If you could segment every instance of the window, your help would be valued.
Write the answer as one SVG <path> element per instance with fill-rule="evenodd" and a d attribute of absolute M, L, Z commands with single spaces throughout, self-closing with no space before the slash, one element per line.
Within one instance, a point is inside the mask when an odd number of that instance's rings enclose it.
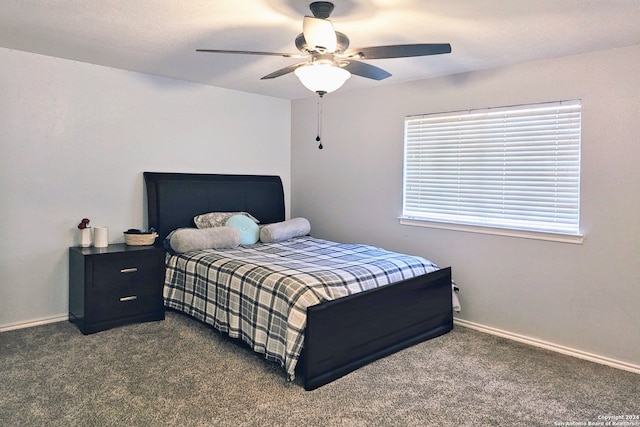
<path fill-rule="evenodd" d="M 459 226 L 482 227 L 574 236 L 580 236 L 579 219 L 581 104 L 578 100 L 551 103 L 406 117 L 405 122 L 403 197 L 402 222 L 419 225 L 425 221 Z"/>

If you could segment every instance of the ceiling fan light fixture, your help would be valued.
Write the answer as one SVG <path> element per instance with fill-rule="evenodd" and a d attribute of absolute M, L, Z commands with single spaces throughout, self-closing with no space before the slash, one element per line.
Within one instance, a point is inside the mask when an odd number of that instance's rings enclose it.
<path fill-rule="evenodd" d="M 310 90 L 317 93 L 330 93 L 340 88 L 352 74 L 345 69 L 332 64 L 311 64 L 298 67 L 294 72 L 304 86 Z"/>

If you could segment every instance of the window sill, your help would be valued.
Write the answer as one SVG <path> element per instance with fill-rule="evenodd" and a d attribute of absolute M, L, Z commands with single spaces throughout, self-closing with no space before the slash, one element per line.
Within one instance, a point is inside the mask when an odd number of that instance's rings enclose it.
<path fill-rule="evenodd" d="M 399 217 L 400 224 L 405 225 L 456 231 L 495 235 L 511 237 L 532 239 L 574 244 L 582 244 L 584 239 L 584 235 L 574 235 L 534 231 L 506 229 L 491 227 L 486 227 L 471 225 L 436 222 L 411 218 Z"/>

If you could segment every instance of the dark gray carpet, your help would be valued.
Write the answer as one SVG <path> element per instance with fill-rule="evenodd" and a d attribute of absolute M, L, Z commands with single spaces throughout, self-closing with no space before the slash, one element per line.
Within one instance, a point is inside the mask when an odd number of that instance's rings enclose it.
<path fill-rule="evenodd" d="M 460 327 L 448 334 L 405 350 L 369 365 L 315 391 L 307 392 L 297 383 L 287 383 L 280 368 L 209 328 L 183 315 L 169 312 L 165 321 L 131 325 L 83 337 L 74 325 L 63 322 L 0 334 L 0 425 L 5 426 L 489 426 L 533 426 L 576 425 L 601 422 L 603 416 L 640 414 L 640 375 L 627 372 L 539 349 Z"/>

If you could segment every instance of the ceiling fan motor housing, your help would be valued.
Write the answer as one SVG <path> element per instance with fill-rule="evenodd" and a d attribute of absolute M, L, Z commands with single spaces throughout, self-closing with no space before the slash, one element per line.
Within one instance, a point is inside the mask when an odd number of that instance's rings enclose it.
<path fill-rule="evenodd" d="M 312 2 L 309 7 L 314 17 L 324 19 L 328 18 L 331 14 L 334 8 L 333 3 L 329 2 L 321 1 L 316 2 Z"/>

